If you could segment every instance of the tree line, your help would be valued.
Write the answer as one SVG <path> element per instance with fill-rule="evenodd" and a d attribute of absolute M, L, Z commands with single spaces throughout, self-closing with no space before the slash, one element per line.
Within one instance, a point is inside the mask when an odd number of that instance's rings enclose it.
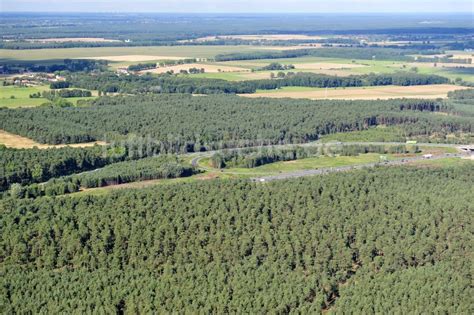
<path fill-rule="evenodd" d="M 106 70 L 108 61 L 104 60 L 76 59 L 66 59 L 53 62 L 55 63 L 40 61 L 37 62 L 31 61 L 19 63 L 9 62 L 2 65 L 2 72 L 5 74 L 14 74 L 26 72 L 45 72 L 52 73 L 58 71 L 81 72 L 85 71 L 86 72 L 94 70 Z"/>
<path fill-rule="evenodd" d="M 52 89 L 54 90 L 44 91 L 41 93 L 42 97 L 47 99 L 49 100 L 53 100 L 56 98 L 62 98 L 83 97 L 90 97 L 92 96 L 92 92 L 87 90 L 77 89 Z"/>
<path fill-rule="evenodd" d="M 146 158 L 138 160 L 125 161 L 107 165 L 101 168 L 90 171 L 72 175 L 55 178 L 40 184 L 32 184 L 23 186 L 19 184 L 13 184 L 8 191 L 9 195 L 16 198 L 34 198 L 42 196 L 56 196 L 76 192 L 83 188 L 94 188 L 147 180 L 177 178 L 190 176 L 198 172 L 190 165 L 185 165 L 177 156 L 164 155 Z"/>
<path fill-rule="evenodd" d="M 92 76 L 85 74 L 72 74 L 67 76 L 67 81 L 51 84 L 52 88 L 63 88 L 71 86 L 78 88 L 90 90 L 98 90 L 104 93 L 147 94 L 178 93 L 203 94 L 240 94 L 255 93 L 257 89 L 270 90 L 288 86 L 323 87 L 350 87 L 396 85 L 404 86 L 417 85 L 440 84 L 448 83 L 449 79 L 436 75 L 419 74 L 408 72 L 399 72 L 391 74 L 380 74 L 352 75 L 343 77 L 332 75 L 298 72 L 300 73 L 289 73 L 274 79 L 249 80 L 245 81 L 229 81 L 218 79 L 197 78 L 175 75 L 171 73 L 162 74 L 158 76 L 149 74 L 145 75 L 129 75 L 125 76 L 113 73 L 103 73 Z M 203 69 L 192 68 L 188 70 L 182 70 L 181 73 L 202 73 Z"/>
<path fill-rule="evenodd" d="M 70 147 L 43 149 L 34 148 L 30 149 L 16 149 L 0 146 L 0 159 L 2 162 L 0 165 L 0 191 L 7 190 L 12 183 L 24 184 L 39 183 L 53 178 L 90 170 L 102 167 L 108 164 L 123 160 L 129 157 L 126 147 L 107 148 L 99 146 L 87 148 L 74 148 Z"/>
<path fill-rule="evenodd" d="M 214 59 L 218 61 L 249 60 L 258 59 L 272 59 L 295 58 L 306 56 L 329 58 L 358 59 L 367 60 L 385 60 L 408 61 L 413 61 L 416 59 L 409 55 L 418 54 L 429 54 L 442 53 L 437 50 L 388 48 L 372 47 L 330 47 L 332 48 L 308 49 L 303 49 L 276 51 L 261 51 L 237 53 L 220 54 L 216 55 Z"/>
<path fill-rule="evenodd" d="M 151 62 L 153 63 L 141 63 L 133 65 L 129 65 L 127 69 L 130 71 L 139 71 L 144 70 L 153 69 L 157 67 L 157 63 L 155 62 Z"/>

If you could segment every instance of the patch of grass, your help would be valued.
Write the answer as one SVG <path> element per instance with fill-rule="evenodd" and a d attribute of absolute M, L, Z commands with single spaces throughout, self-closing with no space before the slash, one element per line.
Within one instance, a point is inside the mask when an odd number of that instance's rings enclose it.
<path fill-rule="evenodd" d="M 25 87 L 13 86 L 6 86 L 0 85 L 0 107 L 16 108 L 23 107 L 32 107 L 39 106 L 49 101 L 44 98 L 30 98 L 29 95 L 49 90 L 49 87 L 46 85 Z M 84 100 L 96 98 L 94 96 L 92 97 L 79 97 L 67 98 L 67 102 L 68 101 L 76 105 L 79 100 Z"/>
<path fill-rule="evenodd" d="M 336 133 L 328 135 L 324 135 L 321 139 L 321 142 L 339 141 L 342 142 L 405 142 L 407 138 L 405 137 L 403 132 L 401 128 L 390 126 L 379 126 L 361 131 L 356 131 L 340 133 Z"/>
<path fill-rule="evenodd" d="M 12 108 L 19 107 L 31 107 L 40 105 L 46 102 L 47 100 L 43 98 L 29 98 L 29 94 L 40 93 L 48 89 L 48 86 L 23 87 L 13 86 L 5 86 L 1 85 L 0 88 L 0 107 L 8 107 Z"/>

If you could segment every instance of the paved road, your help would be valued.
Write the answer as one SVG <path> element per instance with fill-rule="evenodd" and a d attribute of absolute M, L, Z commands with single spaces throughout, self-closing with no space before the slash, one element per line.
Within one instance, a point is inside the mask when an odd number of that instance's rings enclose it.
<path fill-rule="evenodd" d="M 383 162 L 371 163 L 337 167 L 325 168 L 310 170 L 305 170 L 290 172 L 283 173 L 275 175 L 260 177 L 256 177 L 251 179 L 252 181 L 263 182 L 278 180 L 308 176 L 319 175 L 331 173 L 336 172 L 340 172 L 379 166 L 387 166 L 402 165 L 411 162 L 419 160 L 424 160 L 423 156 L 416 156 L 418 157 L 413 157 Z M 431 157 L 430 160 L 441 159 L 445 158 L 462 157 L 467 155 L 465 154 L 444 154 Z"/>

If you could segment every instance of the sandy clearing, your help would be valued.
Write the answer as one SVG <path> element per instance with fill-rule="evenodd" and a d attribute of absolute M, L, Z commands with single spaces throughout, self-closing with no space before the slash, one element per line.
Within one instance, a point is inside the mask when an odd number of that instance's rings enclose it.
<path fill-rule="evenodd" d="M 179 60 L 186 59 L 186 57 L 168 56 L 145 55 L 120 55 L 118 56 L 106 56 L 88 57 L 87 59 L 105 60 L 123 62 L 133 62 L 160 60 Z"/>
<path fill-rule="evenodd" d="M 427 98 L 431 99 L 440 98 L 446 98 L 448 92 L 460 89 L 465 89 L 468 87 L 464 87 L 452 85 L 424 85 L 422 86 L 390 86 L 359 88 L 348 88 L 344 89 L 340 88 L 318 89 L 303 91 L 288 91 L 266 92 L 251 94 L 240 94 L 241 96 L 253 98 L 265 97 L 274 98 L 296 98 L 319 99 L 350 99 L 354 100 L 361 99 L 365 99 L 369 100 L 378 99 L 409 98 Z"/>
<path fill-rule="evenodd" d="M 197 68 L 199 69 L 204 68 L 206 73 L 230 72 L 248 72 L 251 70 L 240 67 L 226 66 L 222 65 L 206 64 L 202 64 L 193 63 L 189 64 L 185 64 L 166 67 L 162 67 L 154 69 L 146 70 L 140 72 L 145 73 L 149 72 L 156 73 L 164 73 L 171 70 L 177 73 L 182 70 L 188 70 L 191 68 Z"/>
<path fill-rule="evenodd" d="M 25 149 L 29 148 L 38 147 L 39 149 L 56 148 L 64 147 L 68 146 L 73 147 L 91 147 L 95 145 L 95 144 L 100 145 L 105 145 L 105 142 L 101 141 L 92 142 L 86 143 L 70 144 L 66 145 L 65 144 L 57 145 L 52 145 L 42 144 L 38 143 L 31 139 L 17 135 L 1 130 L 0 131 L 0 143 L 7 147 L 19 149 Z"/>
<path fill-rule="evenodd" d="M 51 42 L 120 42 L 120 40 L 111 39 L 99 38 L 89 38 L 83 37 L 85 38 L 57 38 L 37 39 L 26 39 L 26 41 L 33 42 L 40 42 L 44 43 Z"/>

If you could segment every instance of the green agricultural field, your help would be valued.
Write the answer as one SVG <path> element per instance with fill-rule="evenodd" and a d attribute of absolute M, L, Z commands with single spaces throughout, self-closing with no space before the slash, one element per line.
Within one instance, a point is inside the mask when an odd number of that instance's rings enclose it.
<path fill-rule="evenodd" d="M 40 105 L 47 101 L 43 98 L 29 98 L 29 95 L 35 93 L 40 93 L 46 90 L 49 90 L 47 86 L 24 87 L 12 86 L 0 86 L 0 107 L 31 107 Z"/>
<path fill-rule="evenodd" d="M 4 86 L 0 85 L 0 107 L 16 108 L 23 107 L 33 107 L 38 106 L 44 103 L 48 102 L 48 100 L 44 98 L 30 98 L 28 95 L 49 90 L 49 87 L 45 85 L 40 86 L 28 87 L 8 86 Z M 92 99 L 95 97 L 74 97 L 72 98 L 67 98 L 67 101 L 69 101 L 76 105 L 78 100 L 83 100 Z"/>

